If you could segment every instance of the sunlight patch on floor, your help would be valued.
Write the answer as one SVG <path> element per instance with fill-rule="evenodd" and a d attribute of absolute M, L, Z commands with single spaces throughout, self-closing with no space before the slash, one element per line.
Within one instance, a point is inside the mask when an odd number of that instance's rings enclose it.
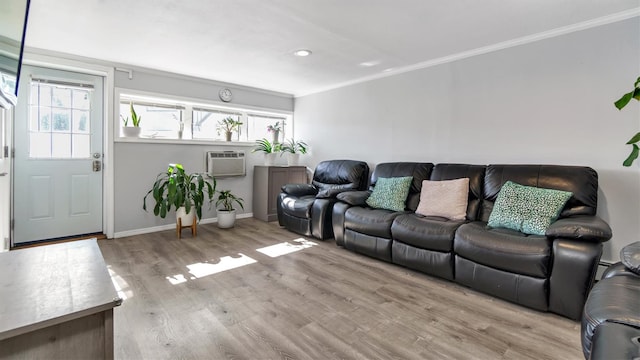
<path fill-rule="evenodd" d="M 167 276 L 166 278 L 171 284 L 175 285 L 186 282 L 189 280 L 193 280 L 225 271 L 258 262 L 250 257 L 241 253 L 236 254 L 238 255 L 221 257 L 217 262 L 202 262 L 191 264 L 186 266 L 191 275 L 188 279 L 184 274 L 179 274 L 172 276 Z"/>
<path fill-rule="evenodd" d="M 116 290 L 119 297 L 124 301 L 129 298 L 133 297 L 133 293 L 129 286 L 127 282 L 113 270 L 110 265 L 107 268 L 113 284 Z"/>
<path fill-rule="evenodd" d="M 273 258 L 299 251 L 303 249 L 309 248 L 318 244 L 314 242 L 301 238 L 293 240 L 294 244 L 289 242 L 285 242 L 261 248 L 255 250 Z"/>

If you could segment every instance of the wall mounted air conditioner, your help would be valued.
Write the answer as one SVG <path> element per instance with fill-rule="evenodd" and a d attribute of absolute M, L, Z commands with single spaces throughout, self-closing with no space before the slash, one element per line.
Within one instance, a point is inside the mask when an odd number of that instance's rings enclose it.
<path fill-rule="evenodd" d="M 246 176 L 245 155 L 244 151 L 208 151 L 205 155 L 207 172 L 214 177 L 223 177 Z"/>

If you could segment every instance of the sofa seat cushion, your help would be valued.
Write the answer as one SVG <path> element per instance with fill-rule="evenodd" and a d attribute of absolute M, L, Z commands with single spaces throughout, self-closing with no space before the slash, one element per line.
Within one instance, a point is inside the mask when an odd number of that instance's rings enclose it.
<path fill-rule="evenodd" d="M 352 230 L 362 234 L 383 238 L 391 239 L 391 227 L 394 220 L 397 216 L 403 214 L 403 212 L 396 212 L 388 210 L 359 207 L 352 207 L 347 210 L 345 214 L 345 219 L 344 228 Z"/>
<path fill-rule="evenodd" d="M 541 278 L 547 278 L 550 272 L 551 248 L 550 241 L 544 236 L 524 234 L 514 230 L 498 228 L 488 228 L 484 222 L 472 222 L 460 226 L 456 233 L 454 241 L 454 249 L 456 254 L 474 262 L 498 269 L 524 275 Z"/>
<path fill-rule="evenodd" d="M 289 215 L 301 218 L 311 218 L 311 209 L 315 200 L 315 195 L 308 195 L 297 198 L 295 197 L 285 197 L 282 202 L 282 207 L 284 212 Z"/>
<path fill-rule="evenodd" d="M 443 252 L 451 252 L 453 249 L 453 241 L 456 229 L 465 222 L 463 221 L 455 221 L 440 217 L 426 217 L 414 214 L 404 214 L 397 217 L 392 224 L 391 231 L 393 239 L 418 248 Z"/>
<path fill-rule="evenodd" d="M 591 348 L 591 344 L 594 333 L 599 325 L 607 321 L 621 324 L 637 328 L 640 328 L 640 300 L 640 281 L 636 278 L 628 276 L 615 276 L 600 281 L 593 286 L 585 305 L 582 320 L 581 328 L 583 351 L 587 356 Z"/>

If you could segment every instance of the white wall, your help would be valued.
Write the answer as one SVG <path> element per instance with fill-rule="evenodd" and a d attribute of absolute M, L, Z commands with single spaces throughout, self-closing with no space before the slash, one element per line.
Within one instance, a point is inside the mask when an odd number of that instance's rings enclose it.
<path fill-rule="evenodd" d="M 310 168 L 323 159 L 349 158 L 367 161 L 372 166 L 379 162 L 396 161 L 458 162 L 479 164 L 502 163 L 537 163 L 591 166 L 598 171 L 600 178 L 599 213 L 613 228 L 614 238 L 605 244 L 604 260 L 617 260 L 620 249 L 626 244 L 640 239 L 640 176 L 638 164 L 628 169 L 620 165 L 630 149 L 624 144 L 640 127 L 640 104 L 634 102 L 620 113 L 612 102 L 631 89 L 640 72 L 640 19 L 634 18 L 628 20 L 415 71 L 302 97 L 295 99 L 295 137 L 309 142 L 314 152 L 304 160 Z"/>

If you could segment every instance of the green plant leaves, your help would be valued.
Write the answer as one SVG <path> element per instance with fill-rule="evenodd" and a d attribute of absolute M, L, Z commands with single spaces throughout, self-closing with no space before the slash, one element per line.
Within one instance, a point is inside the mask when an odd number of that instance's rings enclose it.
<path fill-rule="evenodd" d="M 632 165 L 633 161 L 634 161 L 638 158 L 640 151 L 640 147 L 636 144 L 632 144 L 633 147 L 631 152 L 629 156 L 624 160 L 623 165 L 623 166 L 628 167 Z"/>
<path fill-rule="evenodd" d="M 130 102 L 130 107 L 131 119 L 134 127 L 139 127 L 140 122 L 141 120 L 141 116 L 138 116 L 134 109 L 133 104 L 134 103 Z M 125 125 L 126 127 L 126 123 L 125 121 Z"/>
<path fill-rule="evenodd" d="M 614 102 L 615 107 L 619 110 L 623 108 L 633 99 L 640 101 L 640 77 L 634 82 L 634 90 L 628 93 L 624 94 L 621 98 Z M 638 157 L 640 150 L 639 146 L 637 144 L 640 140 L 640 132 L 632 137 L 626 144 L 633 146 L 632 150 L 629 156 L 623 161 L 623 166 L 627 167 L 631 166 Z"/>
<path fill-rule="evenodd" d="M 266 153 L 271 153 L 275 152 L 275 149 L 273 145 L 267 139 L 263 138 L 259 140 L 256 140 L 256 147 L 251 151 L 254 152 L 258 152 L 258 151 Z"/>
<path fill-rule="evenodd" d="M 223 190 L 218 192 L 219 194 L 216 202 L 216 206 L 222 205 L 224 211 L 233 211 L 233 203 L 237 203 L 244 211 L 243 203 L 243 199 L 234 195 L 230 190 Z"/>
<path fill-rule="evenodd" d="M 198 217 L 200 219 L 202 215 L 201 209 L 205 201 L 204 193 L 208 193 L 209 203 L 213 200 L 216 187 L 216 179 L 206 174 L 187 174 L 181 164 L 170 164 L 165 173 L 162 173 L 157 176 L 151 190 L 148 191 L 143 200 L 143 210 L 147 210 L 146 200 L 150 194 L 155 201 L 154 215 L 165 218 L 172 206 L 179 207 L 184 206 L 188 214 L 194 207 Z"/>

